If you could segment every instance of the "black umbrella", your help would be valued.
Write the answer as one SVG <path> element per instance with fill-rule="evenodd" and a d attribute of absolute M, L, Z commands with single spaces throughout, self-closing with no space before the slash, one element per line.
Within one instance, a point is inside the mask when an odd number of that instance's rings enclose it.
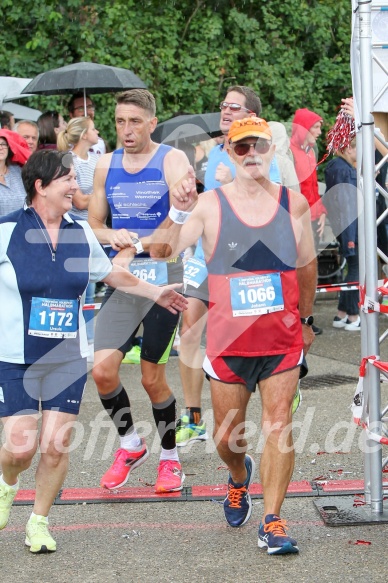
<path fill-rule="evenodd" d="M 127 69 L 87 62 L 80 62 L 42 73 L 37 76 L 25 87 L 21 93 L 50 95 L 71 94 L 81 91 L 94 94 L 112 92 L 135 88 L 146 88 L 144 82 L 131 71 Z"/>
<path fill-rule="evenodd" d="M 191 142 L 204 140 L 221 135 L 220 126 L 220 111 L 215 113 L 193 114 L 182 115 L 171 118 L 157 125 L 155 130 L 152 135 L 153 140 L 159 143 L 172 143 L 176 144 L 181 141 Z"/>

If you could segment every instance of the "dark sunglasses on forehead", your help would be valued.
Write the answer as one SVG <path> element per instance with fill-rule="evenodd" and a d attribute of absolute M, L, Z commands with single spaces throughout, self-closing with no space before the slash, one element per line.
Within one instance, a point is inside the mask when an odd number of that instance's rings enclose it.
<path fill-rule="evenodd" d="M 228 108 L 233 112 L 237 112 L 242 110 L 247 112 L 250 113 L 254 113 L 254 112 L 236 103 L 231 103 L 224 101 L 220 103 L 220 110 L 225 110 Z"/>
<path fill-rule="evenodd" d="M 271 145 L 271 141 L 265 139 L 259 138 L 256 142 L 252 143 L 238 142 L 231 145 L 236 155 L 241 156 L 245 155 L 250 151 L 251 147 L 258 153 L 263 154 L 267 153 L 269 150 Z"/>

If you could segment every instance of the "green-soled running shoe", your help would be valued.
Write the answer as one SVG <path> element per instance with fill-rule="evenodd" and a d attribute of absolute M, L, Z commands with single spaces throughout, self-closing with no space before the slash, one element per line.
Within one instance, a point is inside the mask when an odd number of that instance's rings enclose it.
<path fill-rule="evenodd" d="M 136 345 L 131 348 L 131 350 L 127 352 L 122 361 L 122 363 L 127 364 L 140 364 L 141 347 L 137 345 Z"/>
<path fill-rule="evenodd" d="M 181 448 L 191 442 L 198 441 L 203 441 L 208 439 L 208 435 L 206 429 L 206 424 L 202 421 L 197 425 L 193 423 L 191 425 L 189 422 L 189 415 L 183 415 L 177 420 L 176 433 L 176 445 Z"/>
<path fill-rule="evenodd" d="M 295 414 L 299 408 L 301 404 L 302 400 L 302 394 L 300 388 L 300 381 L 298 381 L 295 394 L 293 399 L 292 408 L 292 414 Z"/>
<path fill-rule="evenodd" d="M 48 528 L 48 519 L 45 517 L 36 515 L 30 518 L 26 526 L 26 533 L 25 544 L 30 548 L 30 552 L 35 553 L 41 553 L 56 552 L 56 543 L 50 534 Z"/>

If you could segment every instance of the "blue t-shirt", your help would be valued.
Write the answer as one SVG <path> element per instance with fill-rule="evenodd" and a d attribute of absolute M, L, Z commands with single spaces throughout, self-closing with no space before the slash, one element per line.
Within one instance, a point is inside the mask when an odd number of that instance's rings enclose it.
<path fill-rule="evenodd" d="M 216 170 L 219 164 L 222 163 L 228 167 L 231 171 L 232 177 L 234 178 L 236 173 L 234 164 L 232 162 L 228 154 L 224 148 L 223 143 L 214 147 L 210 152 L 208 158 L 208 162 L 204 182 L 205 190 L 209 190 L 223 186 L 220 182 L 215 179 Z M 270 177 L 271 181 L 281 184 L 281 180 L 280 173 L 276 159 L 274 157 L 271 162 L 270 171 Z"/>

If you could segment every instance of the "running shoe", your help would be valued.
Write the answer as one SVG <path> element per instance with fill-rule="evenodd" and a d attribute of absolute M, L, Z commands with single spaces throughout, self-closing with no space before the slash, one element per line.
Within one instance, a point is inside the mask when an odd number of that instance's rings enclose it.
<path fill-rule="evenodd" d="M 144 463 L 149 456 L 149 452 L 145 443 L 145 441 L 142 437 L 141 442 L 141 446 L 136 450 L 130 451 L 121 448 L 116 451 L 115 455 L 115 459 L 112 465 L 102 477 L 100 486 L 109 489 L 113 489 L 121 487 L 127 482 L 130 472 L 137 467 Z"/>
<path fill-rule="evenodd" d="M 182 490 L 185 478 L 185 474 L 183 473 L 181 464 L 175 460 L 160 460 L 158 468 L 158 474 L 155 486 L 155 493 L 173 492 Z"/>
<path fill-rule="evenodd" d="M 295 394 L 293 399 L 292 408 L 292 414 L 295 414 L 299 408 L 302 402 L 302 394 L 300 388 L 300 381 L 298 381 Z"/>
<path fill-rule="evenodd" d="M 228 492 L 223 504 L 224 508 L 224 512 L 226 520 L 231 527 L 239 527 L 245 524 L 250 518 L 252 510 L 252 504 L 248 489 L 253 480 L 255 469 L 255 463 L 251 456 L 247 455 L 245 457 L 245 464 L 247 471 L 247 476 L 246 481 L 242 484 L 235 484 L 229 474 L 228 487 Z"/>
<path fill-rule="evenodd" d="M 181 448 L 191 442 L 199 441 L 203 441 L 208 439 L 208 435 L 206 429 L 206 424 L 201 420 L 200 424 L 189 423 L 189 415 L 182 415 L 180 419 L 178 419 L 176 427 L 176 445 Z"/>
<path fill-rule="evenodd" d="M 296 540 L 287 536 L 286 531 L 288 528 L 285 520 L 280 519 L 280 517 L 274 514 L 268 514 L 265 518 L 265 523 L 260 523 L 258 534 L 258 547 L 265 549 L 266 547 L 268 554 L 279 554 L 298 553 L 299 551 Z"/>
<path fill-rule="evenodd" d="M 30 552 L 35 553 L 41 553 L 56 552 L 56 543 L 50 534 L 48 528 L 48 520 L 46 517 L 37 515 L 30 518 L 26 526 L 26 533 L 25 544 L 30 548 Z"/>
<path fill-rule="evenodd" d="M 122 363 L 127 364 L 140 364 L 141 358 L 141 347 L 137 345 L 136 345 L 131 348 L 131 350 L 126 353 L 122 361 Z"/>
<path fill-rule="evenodd" d="M 4 529 L 8 522 L 9 516 L 13 501 L 16 495 L 18 488 L 11 487 L 6 484 L 0 484 L 0 530 Z"/>

